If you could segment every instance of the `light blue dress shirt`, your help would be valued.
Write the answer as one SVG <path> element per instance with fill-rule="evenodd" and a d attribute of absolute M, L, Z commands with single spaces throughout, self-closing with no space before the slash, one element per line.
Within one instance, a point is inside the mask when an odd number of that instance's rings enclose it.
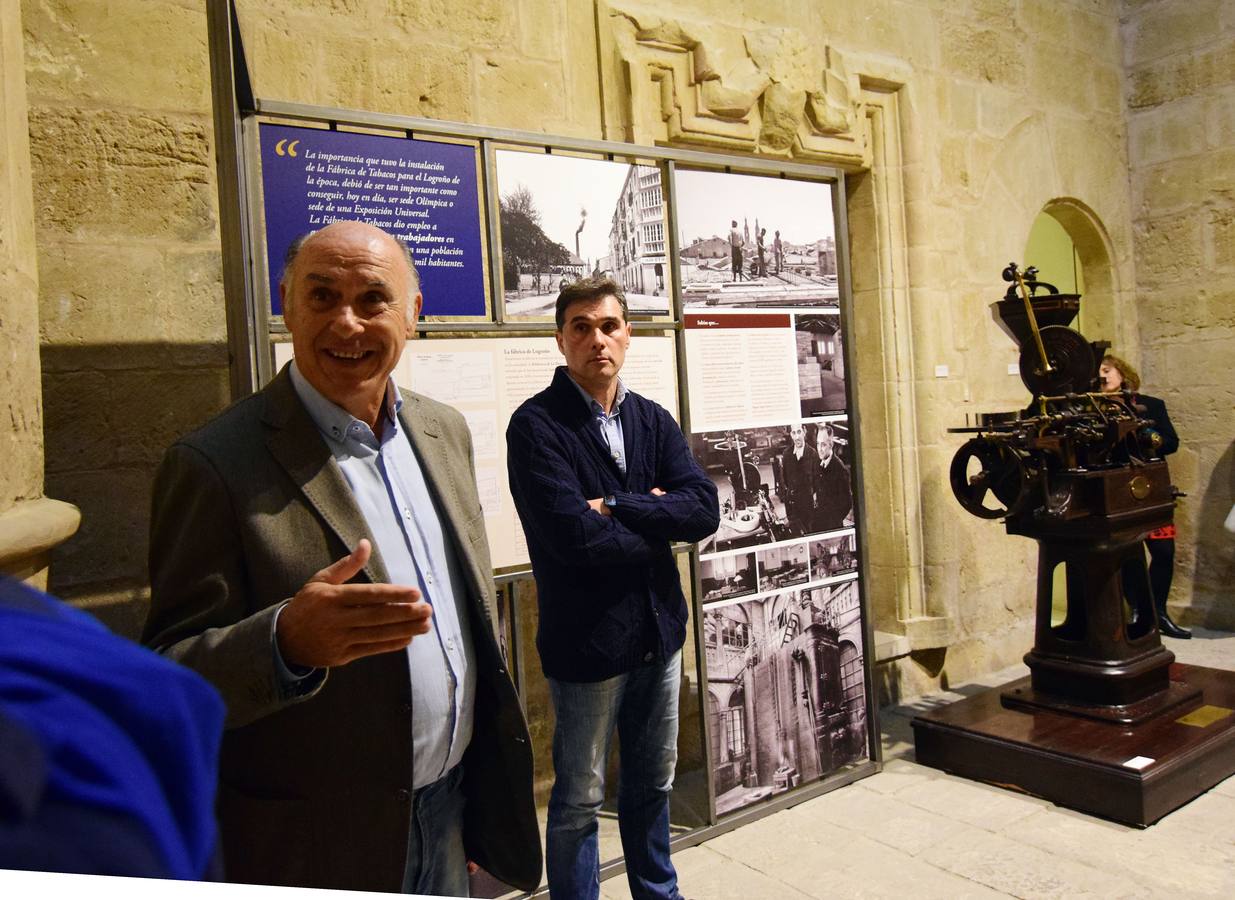
<path fill-rule="evenodd" d="M 620 418 L 620 407 L 627 394 L 627 390 L 619 377 L 617 381 L 617 390 L 611 411 L 607 414 L 601 405 L 577 382 L 571 376 L 571 381 L 584 399 L 598 424 L 611 456 L 622 475 L 626 476 L 627 466 L 624 444 L 624 435 Z"/>
<path fill-rule="evenodd" d="M 338 463 L 373 536 L 392 583 L 417 587 L 433 608 L 432 631 L 414 638 L 407 649 L 412 689 L 413 785 L 416 789 L 436 781 L 461 760 L 472 735 L 476 680 L 474 653 L 464 601 L 468 594 L 457 557 L 441 525 L 441 519 L 410 441 L 397 418 L 403 402 L 392 378 L 388 384 L 380 438 L 365 424 L 324 397 L 304 379 L 293 360 L 290 373 L 294 388 Z"/>

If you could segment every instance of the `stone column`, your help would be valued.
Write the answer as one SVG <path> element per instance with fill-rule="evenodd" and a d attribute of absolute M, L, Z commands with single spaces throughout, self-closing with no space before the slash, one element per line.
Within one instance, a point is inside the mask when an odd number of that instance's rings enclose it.
<path fill-rule="evenodd" d="M 81 514 L 71 505 L 43 497 L 42 390 L 39 358 L 38 289 L 22 29 L 19 3 L 0 3 L 0 242 L 0 403 L 5 408 L 0 414 L 0 571 L 45 588 L 49 550 L 76 532 Z"/>

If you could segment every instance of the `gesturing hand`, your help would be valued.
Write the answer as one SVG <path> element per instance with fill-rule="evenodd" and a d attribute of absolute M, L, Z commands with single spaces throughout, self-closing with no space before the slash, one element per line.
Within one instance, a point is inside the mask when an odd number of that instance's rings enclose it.
<path fill-rule="evenodd" d="M 362 569 L 372 552 L 369 540 L 361 539 L 351 553 L 316 573 L 285 606 L 278 618 L 277 637 L 280 652 L 286 662 L 307 667 L 340 666 L 359 658 L 406 648 L 414 636 L 430 631 L 432 610 L 429 604 L 421 600 L 419 590 L 413 587 L 389 584 L 345 583 Z"/>

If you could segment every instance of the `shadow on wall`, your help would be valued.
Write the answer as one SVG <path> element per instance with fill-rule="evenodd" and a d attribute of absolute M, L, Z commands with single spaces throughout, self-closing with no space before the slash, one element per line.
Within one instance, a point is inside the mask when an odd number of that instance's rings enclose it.
<path fill-rule="evenodd" d="M 157 464 L 170 443 L 223 409 L 229 401 L 227 348 L 223 343 L 183 344 L 156 343 L 42 347 L 46 495 L 78 505 L 83 515 L 79 532 L 55 551 L 50 571 L 50 592 L 97 616 L 114 632 L 137 640 L 144 620 L 148 598 L 147 552 L 151 485 Z"/>
<path fill-rule="evenodd" d="M 1232 601 L 1230 586 L 1235 582 L 1235 535 L 1225 530 L 1223 524 L 1235 495 L 1235 443 L 1231 443 L 1219 459 L 1207 486 L 1200 499 L 1200 513 L 1196 521 L 1196 547 L 1191 605 L 1183 610 L 1185 624 L 1235 632 L 1235 605 Z"/>

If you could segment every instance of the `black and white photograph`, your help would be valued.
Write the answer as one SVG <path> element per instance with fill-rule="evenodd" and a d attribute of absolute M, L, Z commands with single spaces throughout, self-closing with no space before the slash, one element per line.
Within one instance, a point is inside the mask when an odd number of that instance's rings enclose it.
<path fill-rule="evenodd" d="M 810 542 L 810 580 L 816 581 L 856 572 L 857 564 L 856 537 L 852 531 L 847 534 Z"/>
<path fill-rule="evenodd" d="M 827 532 L 854 525 L 849 428 L 847 419 L 816 423 L 808 429 L 813 435 L 818 463 L 815 472 L 813 522 L 812 533 Z"/>
<path fill-rule="evenodd" d="M 832 307 L 838 304 L 839 294 L 831 185 L 821 182 L 727 173 L 677 169 L 675 176 L 680 277 L 685 307 L 786 308 Z"/>
<path fill-rule="evenodd" d="M 788 428 L 781 426 L 774 426 L 695 434 L 690 437 L 693 454 L 717 487 L 721 513 L 720 524 L 716 534 L 700 543 L 701 553 L 772 543 L 795 536 L 788 519 L 780 473 L 780 460 L 788 440 Z"/>
<path fill-rule="evenodd" d="M 588 275 L 611 277 L 623 287 L 631 314 L 668 315 L 671 304 L 661 169 L 657 166 L 502 149 L 496 155 L 501 230 L 503 295 L 507 317 L 553 317 L 556 298 L 565 285 Z"/>
<path fill-rule="evenodd" d="M 757 551 L 758 581 L 760 592 L 770 592 L 805 583 L 810 578 L 809 551 L 806 542 L 764 548 Z"/>
<path fill-rule="evenodd" d="M 846 378 L 839 313 L 799 314 L 795 318 L 799 394 L 802 418 L 812 418 L 845 411 L 847 407 L 845 383 Z"/>
<path fill-rule="evenodd" d="M 690 439 L 693 453 L 716 486 L 722 515 L 717 533 L 700 543 L 700 552 L 705 553 L 769 544 L 853 525 L 848 421 L 840 418 L 834 421 L 738 429 L 693 434 Z"/>
<path fill-rule="evenodd" d="M 856 580 L 706 607 L 704 614 L 708 728 L 713 764 L 712 774 L 717 815 L 723 815 L 808 784 L 868 755 L 861 613 Z"/>
<path fill-rule="evenodd" d="M 703 602 L 711 602 L 738 597 L 754 593 L 756 589 L 755 554 L 749 552 L 709 558 L 701 561 L 701 582 Z"/>

